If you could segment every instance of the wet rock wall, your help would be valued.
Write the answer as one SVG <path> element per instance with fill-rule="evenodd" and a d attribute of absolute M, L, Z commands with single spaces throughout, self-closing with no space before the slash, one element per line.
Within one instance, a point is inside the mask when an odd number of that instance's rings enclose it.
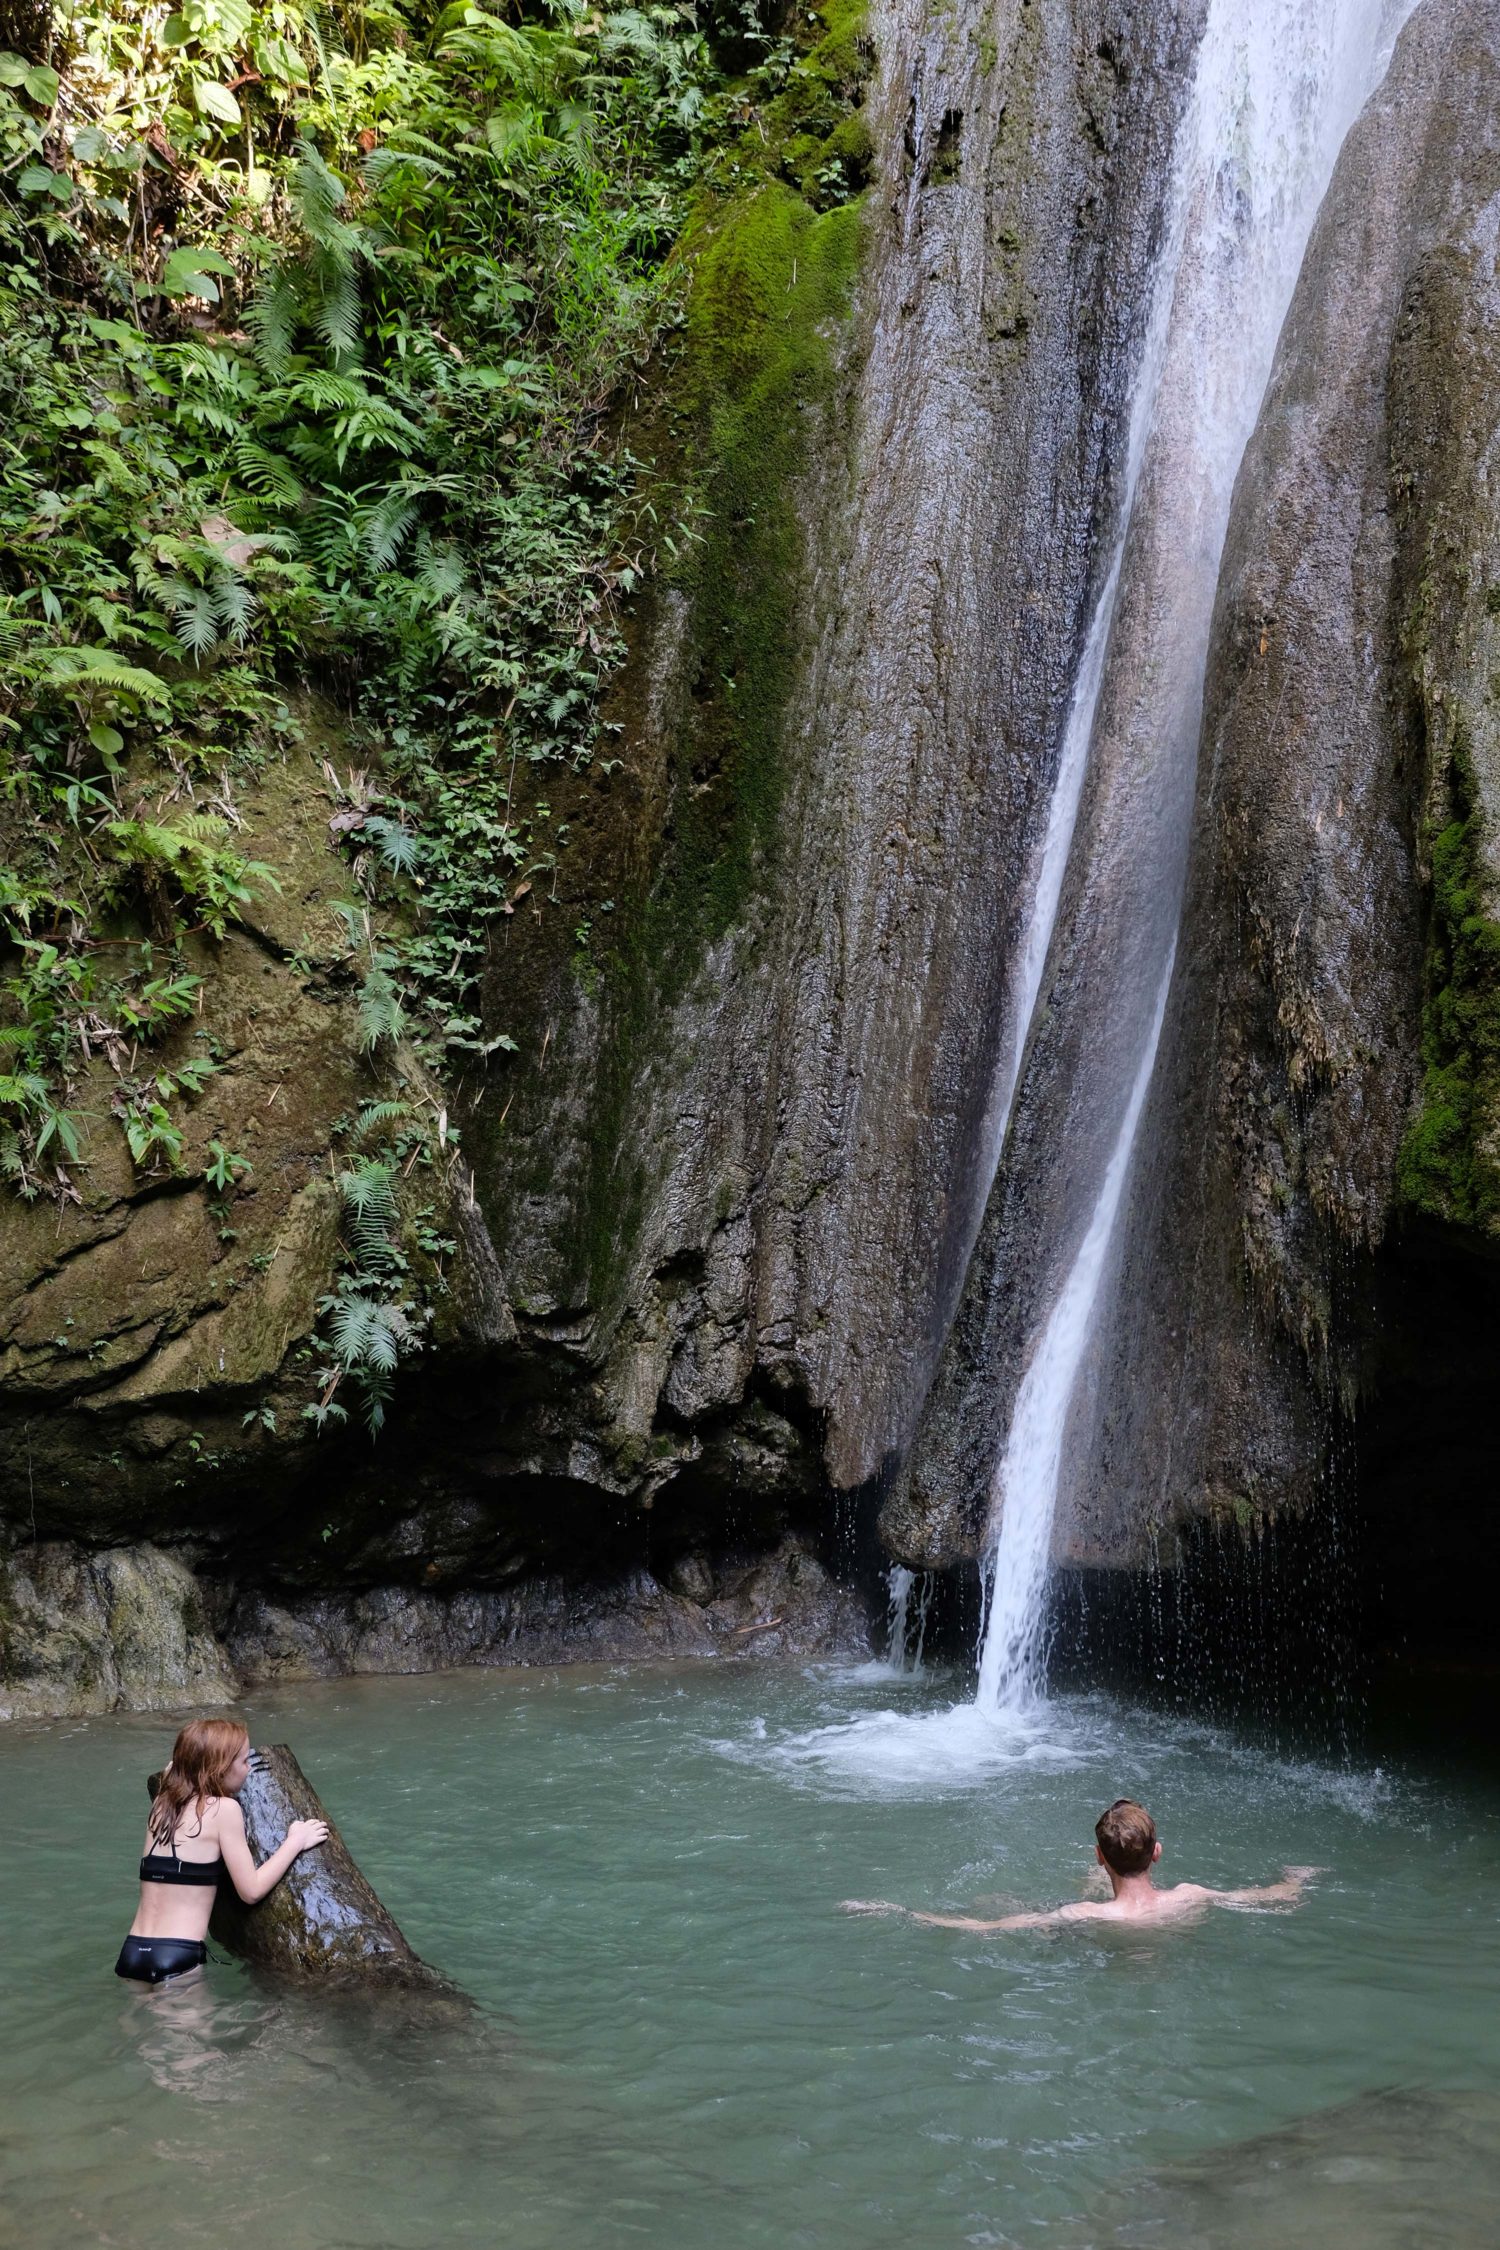
<path fill-rule="evenodd" d="M 1174 1525 L 1205 1512 L 1243 1530 L 1329 1497 L 1357 1459 L 1362 1479 L 1393 1445 L 1383 1395 L 1401 1392 L 1412 1429 L 1423 1427 L 1413 1364 L 1442 1362 L 1444 1418 L 1459 1421 L 1467 1469 L 1493 1485 L 1493 1453 L 1466 1308 L 1491 1301 L 1481 1275 L 1493 1262 L 1495 820 L 1500 538 L 1494 456 L 1500 422 L 1500 58 L 1491 11 L 1468 0 L 1422 0 L 1403 35 L 1386 82 L 1349 138 L 1314 234 L 1257 431 L 1242 468 L 1219 589 L 1206 699 L 1190 891 L 1120 1287 L 1132 1318 L 1117 1322 L 1100 1373 L 1065 1550 L 1083 1562 L 1171 1554 Z M 1444 1477 L 1416 1475 L 1386 1560 L 1424 1545 L 1423 1514 L 1453 1512 Z M 1357 1428 L 1368 1417 L 1386 1434 L 1361 1452 Z"/>

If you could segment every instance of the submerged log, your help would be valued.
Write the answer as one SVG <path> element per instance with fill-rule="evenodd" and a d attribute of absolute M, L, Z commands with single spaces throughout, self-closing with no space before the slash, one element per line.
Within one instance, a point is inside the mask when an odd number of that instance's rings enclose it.
<path fill-rule="evenodd" d="M 251 1853 L 259 1865 L 275 1851 L 293 1820 L 316 1818 L 329 1822 L 327 1842 L 301 1854 L 267 1897 L 250 1907 L 241 1902 L 226 1876 L 221 1876 L 210 1925 L 210 1936 L 257 1968 L 283 1978 L 360 1988 L 402 1989 L 465 2003 L 468 1996 L 416 1954 L 360 1870 L 289 1746 L 276 1745 L 254 1751 L 252 1771 L 239 1797 Z M 147 1782 L 154 1797 L 160 1774 Z"/>

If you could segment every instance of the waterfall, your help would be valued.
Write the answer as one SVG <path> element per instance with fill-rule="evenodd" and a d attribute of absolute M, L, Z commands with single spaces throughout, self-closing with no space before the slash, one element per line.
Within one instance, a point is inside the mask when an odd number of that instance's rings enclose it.
<path fill-rule="evenodd" d="M 1380 79 L 1412 0 L 1211 0 L 1178 146 L 1132 407 L 1118 530 L 1080 663 L 1012 995 L 1012 1032 L 990 1101 L 990 1148 L 998 1164 L 1049 1005 L 1048 980 L 1066 960 L 1071 1021 L 1064 1039 L 1063 1084 L 1046 1107 L 1059 1123 L 1047 1155 L 1056 1180 L 1037 1257 L 1058 1279 L 1026 1359 L 990 1498 L 978 1704 L 992 1714 L 1022 1709 L 1038 1692 L 1046 1582 L 1076 1385 L 1109 1278 L 1112 1248 L 1165 1013 L 1184 881 L 1208 640 L 1235 475 L 1254 426 L 1312 225 L 1346 133 Z"/>
<path fill-rule="evenodd" d="M 901 1564 L 893 1564 L 887 1575 L 888 1602 L 886 1664 L 891 1671 L 902 1674 L 915 1674 L 921 1672 L 924 1643 L 933 1590 L 932 1573 L 918 1573 Z"/>

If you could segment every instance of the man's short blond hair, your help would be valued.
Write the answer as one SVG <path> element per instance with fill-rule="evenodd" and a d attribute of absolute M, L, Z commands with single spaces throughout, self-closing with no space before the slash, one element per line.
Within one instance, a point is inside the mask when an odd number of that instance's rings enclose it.
<path fill-rule="evenodd" d="M 1120 1799 L 1115 1801 L 1098 1819 L 1095 1832 L 1099 1849 L 1108 1867 L 1120 1877 L 1143 1873 L 1153 1862 L 1157 1839 L 1154 1821 L 1144 1807 L 1132 1800 Z"/>

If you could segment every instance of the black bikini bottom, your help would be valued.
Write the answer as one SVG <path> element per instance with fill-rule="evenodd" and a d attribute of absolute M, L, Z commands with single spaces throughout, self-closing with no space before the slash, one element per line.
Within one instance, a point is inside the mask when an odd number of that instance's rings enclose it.
<path fill-rule="evenodd" d="M 207 1960 L 207 1947 L 204 1942 L 167 1938 L 150 1939 L 133 1935 L 126 1937 L 115 1967 L 118 1976 L 154 1984 L 200 1966 Z"/>

